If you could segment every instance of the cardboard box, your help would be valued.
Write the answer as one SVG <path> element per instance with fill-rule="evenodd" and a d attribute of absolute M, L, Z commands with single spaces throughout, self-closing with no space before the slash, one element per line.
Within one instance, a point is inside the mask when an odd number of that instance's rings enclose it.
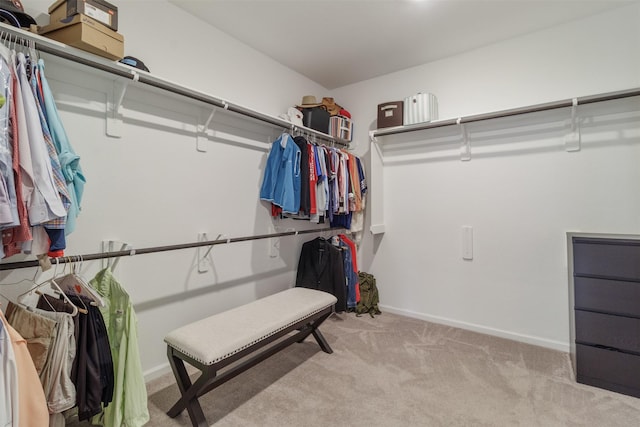
<path fill-rule="evenodd" d="M 66 44 L 110 59 L 117 60 L 122 59 L 124 55 L 124 37 L 120 34 L 108 28 L 99 22 L 91 18 L 84 15 L 79 14 L 61 21 L 52 23 L 40 29 L 39 34 L 52 39 Z"/>
<path fill-rule="evenodd" d="M 378 105 L 377 122 L 377 128 L 382 128 L 399 126 L 403 126 L 403 101 L 392 101 L 394 102 L 389 102 Z"/>
<path fill-rule="evenodd" d="M 49 7 L 48 11 L 50 15 L 50 23 L 54 23 L 66 18 L 79 14 L 83 14 L 100 22 L 115 31 L 118 31 L 118 12 L 117 7 L 103 0 L 58 0 Z"/>

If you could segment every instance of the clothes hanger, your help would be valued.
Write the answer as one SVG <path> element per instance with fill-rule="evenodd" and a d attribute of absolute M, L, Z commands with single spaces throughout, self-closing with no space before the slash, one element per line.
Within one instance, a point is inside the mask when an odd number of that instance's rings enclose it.
<path fill-rule="evenodd" d="M 83 260 L 82 257 L 77 257 L 75 261 L 69 258 L 67 263 L 71 265 L 69 273 L 59 277 L 56 281 L 57 283 L 64 292 L 71 293 L 79 296 L 83 296 L 87 298 L 91 301 L 90 304 L 95 306 L 104 307 L 105 303 L 101 296 L 93 289 L 81 275 L 80 272 Z"/>
<path fill-rule="evenodd" d="M 72 307 L 72 311 L 71 315 L 76 316 L 80 312 L 88 313 L 87 309 L 81 309 L 76 306 L 61 289 L 55 280 L 59 263 L 56 257 L 56 267 L 53 274 L 52 278 L 39 284 L 38 284 L 22 294 L 20 294 L 17 298 L 18 303 L 25 307 L 29 307 L 24 301 L 24 297 L 30 296 L 34 294 L 42 295 L 45 293 L 39 289 L 45 285 L 49 284 L 53 291 L 59 293 L 63 300 Z"/>
<path fill-rule="evenodd" d="M 8 46 L 6 45 L 10 45 L 10 36 L 8 37 L 3 30 L 2 35 L 0 35 L 1 44 L 0 42 L 0 54 L 8 63 L 10 60 L 10 50 Z"/>
<path fill-rule="evenodd" d="M 33 278 L 24 278 L 16 282 L 10 283 L 5 283 L 1 286 L 14 286 L 22 284 L 26 282 L 31 284 L 33 290 L 37 285 L 36 280 L 39 270 L 36 268 Z M 0 297 L 11 303 L 18 304 L 19 306 L 20 302 L 16 298 L 15 300 L 8 297 L 7 296 L 0 293 Z"/>

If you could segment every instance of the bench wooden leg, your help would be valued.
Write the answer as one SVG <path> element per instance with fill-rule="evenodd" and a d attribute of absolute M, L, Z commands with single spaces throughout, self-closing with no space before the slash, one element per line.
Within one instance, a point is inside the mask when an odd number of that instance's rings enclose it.
<path fill-rule="evenodd" d="M 172 407 L 167 413 L 172 419 L 179 415 L 186 408 L 194 427 L 209 427 L 197 397 L 198 390 L 202 388 L 207 380 L 206 375 L 202 374 L 194 384 L 192 384 L 182 359 L 176 356 L 173 349 L 169 345 L 167 350 L 169 361 L 173 371 L 178 386 L 182 396 Z"/>
<path fill-rule="evenodd" d="M 330 346 L 324 337 L 319 330 L 315 329 L 312 332 L 312 333 L 318 344 L 325 353 L 332 354 L 333 352 L 332 348 Z"/>
<path fill-rule="evenodd" d="M 316 340 L 318 344 L 325 353 L 332 354 L 333 351 L 328 343 L 324 337 L 321 333 L 318 328 L 332 313 L 332 311 L 329 311 L 323 315 L 304 327 L 300 329 L 301 333 L 305 328 L 310 328 L 309 332 L 301 334 L 301 338 L 297 343 L 302 343 L 306 338 L 310 334 L 312 334 Z"/>
<path fill-rule="evenodd" d="M 318 328 L 332 313 L 331 311 L 315 320 L 311 325 L 312 329 L 312 333 L 318 344 L 325 353 L 331 354 L 334 352 Z"/>

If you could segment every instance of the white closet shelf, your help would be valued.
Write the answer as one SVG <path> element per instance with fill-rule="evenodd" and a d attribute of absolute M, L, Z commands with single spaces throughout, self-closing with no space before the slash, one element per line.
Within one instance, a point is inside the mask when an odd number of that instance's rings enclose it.
<path fill-rule="evenodd" d="M 624 90 L 593 95 L 516 108 L 451 119 L 447 119 L 404 126 L 377 129 L 369 132 L 372 147 L 371 154 L 371 208 L 371 221 L 370 232 L 374 235 L 380 235 L 385 233 L 383 182 L 384 157 L 382 147 L 386 143 L 393 142 L 395 138 L 377 138 L 381 137 L 388 137 L 393 135 L 450 126 L 460 126 L 462 142 L 460 146 L 460 161 L 471 161 L 471 145 L 464 124 L 481 121 L 563 108 L 572 108 L 571 122 L 574 124 L 565 136 L 565 150 L 569 152 L 580 151 L 580 134 L 576 119 L 576 106 L 613 100 L 640 96 L 640 88 Z"/>
<path fill-rule="evenodd" d="M 298 132 L 347 147 L 350 142 L 304 126 L 295 125 L 285 120 L 231 102 L 165 79 L 157 77 L 149 73 L 81 50 L 47 38 L 0 22 L 0 30 L 4 41 L 17 39 L 17 44 L 30 44 L 38 50 L 49 54 L 139 83 L 175 94 L 246 117 L 263 122 L 278 128 L 287 129 L 293 132 Z"/>
<path fill-rule="evenodd" d="M 377 129 L 370 133 L 372 139 L 377 137 L 417 131 L 429 129 L 463 124 L 486 120 L 544 111 L 581 105 L 617 99 L 640 96 L 640 88 L 634 88 L 625 90 L 605 93 L 533 105 L 511 109 L 455 118 L 395 127 Z"/>

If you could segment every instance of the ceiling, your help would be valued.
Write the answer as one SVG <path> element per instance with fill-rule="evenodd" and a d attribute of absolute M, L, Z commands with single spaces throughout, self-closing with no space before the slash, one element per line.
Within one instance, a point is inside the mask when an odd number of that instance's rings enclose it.
<path fill-rule="evenodd" d="M 171 0 L 170 2 L 328 89 L 332 89 L 464 52 L 489 44 L 578 19 L 632 3 L 639 0 L 369 0 Z"/>

